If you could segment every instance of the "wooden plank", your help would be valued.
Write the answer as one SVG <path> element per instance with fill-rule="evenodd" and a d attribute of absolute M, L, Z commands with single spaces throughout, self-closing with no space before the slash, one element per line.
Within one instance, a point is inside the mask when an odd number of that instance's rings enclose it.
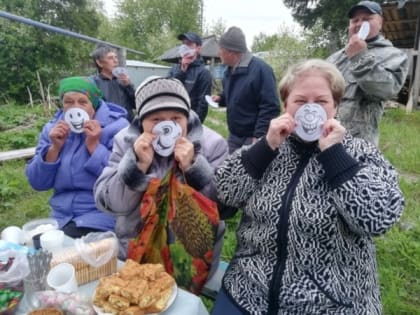
<path fill-rule="evenodd" d="M 11 160 L 16 159 L 24 159 L 33 157 L 35 153 L 35 147 L 33 147 L 31 148 L 23 149 L 7 151 L 5 152 L 0 152 L 0 162 L 3 161 Z"/>

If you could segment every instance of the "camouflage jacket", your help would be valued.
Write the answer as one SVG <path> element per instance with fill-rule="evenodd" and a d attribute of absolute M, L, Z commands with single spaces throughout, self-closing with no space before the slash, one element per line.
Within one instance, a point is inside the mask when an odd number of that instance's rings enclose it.
<path fill-rule="evenodd" d="M 328 61 L 334 63 L 344 76 L 346 83 L 345 93 L 339 106 L 338 114 L 340 120 L 349 132 L 354 136 L 363 138 L 377 145 L 379 138 L 378 126 L 383 112 L 383 106 L 382 102 L 391 98 L 397 95 L 404 84 L 408 71 L 408 57 L 404 52 L 397 48 L 393 47 L 392 43 L 380 35 L 374 41 L 368 42 L 368 49 L 350 58 L 349 59 L 343 49 L 335 53 L 328 58 Z"/>

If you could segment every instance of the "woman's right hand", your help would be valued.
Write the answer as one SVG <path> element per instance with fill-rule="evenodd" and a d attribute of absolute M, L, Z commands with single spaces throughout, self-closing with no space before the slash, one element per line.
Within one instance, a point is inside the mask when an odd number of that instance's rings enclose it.
<path fill-rule="evenodd" d="M 288 113 L 284 114 L 271 120 L 269 128 L 266 137 L 267 142 L 271 149 L 274 150 L 280 147 L 280 145 L 284 143 L 285 139 L 292 133 L 296 126 L 295 118 Z"/>
<path fill-rule="evenodd" d="M 65 121 L 61 120 L 50 130 L 49 137 L 51 141 L 51 146 L 57 150 L 60 151 L 64 145 L 70 132 L 70 127 Z"/>
<path fill-rule="evenodd" d="M 49 137 L 51 141 L 51 144 L 44 158 L 46 162 L 53 162 L 57 161 L 59 155 L 70 133 L 70 127 L 65 121 L 61 120 L 50 130 Z"/>
<path fill-rule="evenodd" d="M 137 164 L 139 169 L 145 173 L 146 173 L 150 166 L 153 160 L 154 156 L 154 151 L 153 147 L 152 142 L 156 136 L 150 133 L 144 132 L 137 138 L 134 144 L 134 150 L 138 160 Z"/>

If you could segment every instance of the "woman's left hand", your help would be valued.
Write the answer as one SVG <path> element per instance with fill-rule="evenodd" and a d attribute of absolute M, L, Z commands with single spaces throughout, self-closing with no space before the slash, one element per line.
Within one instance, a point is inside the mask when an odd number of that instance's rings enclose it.
<path fill-rule="evenodd" d="M 340 124 L 340 122 L 333 118 L 328 120 L 324 123 L 323 129 L 323 133 L 318 141 L 318 144 L 321 151 L 323 151 L 335 144 L 340 143 L 343 141 L 346 129 Z"/>
<path fill-rule="evenodd" d="M 189 141 L 186 137 L 180 137 L 176 142 L 174 150 L 174 155 L 175 159 L 178 163 L 179 166 L 182 171 L 185 171 L 192 165 L 194 157 L 194 147 L 193 143 Z"/>
<path fill-rule="evenodd" d="M 87 120 L 84 125 L 84 129 L 86 136 L 85 144 L 90 154 L 92 154 L 96 148 L 99 143 L 100 136 L 102 131 L 100 124 L 97 120 Z"/>

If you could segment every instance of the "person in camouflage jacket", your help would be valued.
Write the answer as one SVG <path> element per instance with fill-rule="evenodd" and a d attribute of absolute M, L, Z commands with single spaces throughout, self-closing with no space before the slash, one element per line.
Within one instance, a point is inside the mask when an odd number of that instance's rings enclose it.
<path fill-rule="evenodd" d="M 341 101 L 338 111 L 338 118 L 345 127 L 353 136 L 363 138 L 378 146 L 379 140 L 379 123 L 383 113 L 383 102 L 396 96 L 404 84 L 408 71 L 408 56 L 398 48 L 393 47 L 392 43 L 384 38 L 380 33 L 383 21 L 382 10 L 379 4 L 371 1 L 363 1 L 349 9 L 348 13 L 349 21 L 349 39 L 346 47 L 330 56 L 327 60 L 335 64 L 342 73 L 346 82 L 345 93 Z M 370 30 L 366 39 L 361 38 L 359 31 L 364 20 L 368 22 Z"/>

